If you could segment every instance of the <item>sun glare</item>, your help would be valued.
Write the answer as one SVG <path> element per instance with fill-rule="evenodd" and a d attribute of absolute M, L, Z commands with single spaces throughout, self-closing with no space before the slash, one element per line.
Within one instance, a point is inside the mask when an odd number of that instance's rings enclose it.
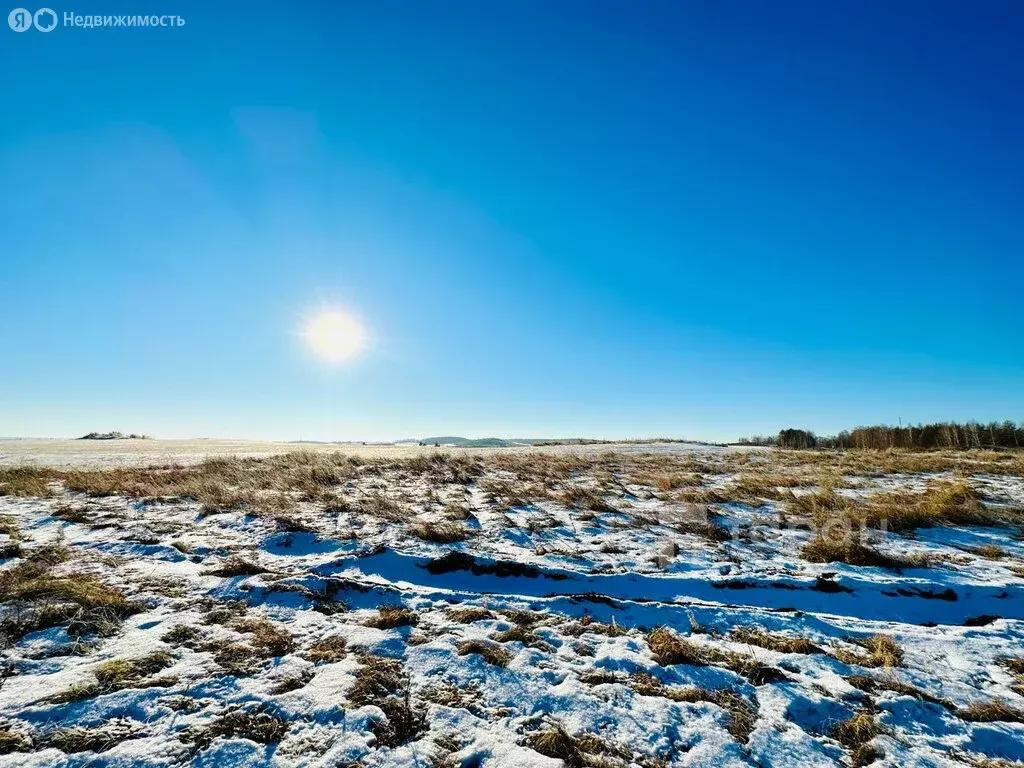
<path fill-rule="evenodd" d="M 338 363 L 349 360 L 363 349 L 367 340 L 365 329 L 357 319 L 348 313 L 337 310 L 323 310 L 310 318 L 305 327 L 304 334 L 307 343 L 316 356 L 327 362 Z"/>

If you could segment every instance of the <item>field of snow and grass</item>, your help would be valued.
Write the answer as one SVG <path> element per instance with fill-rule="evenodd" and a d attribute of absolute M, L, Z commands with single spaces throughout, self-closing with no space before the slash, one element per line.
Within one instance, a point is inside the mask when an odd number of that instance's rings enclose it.
<path fill-rule="evenodd" d="M 85 447 L 86 460 L 65 451 L 7 451 L 0 468 L 0 765 L 252 765 L 409 766 L 643 766 L 1019 765 L 1024 759 L 1024 462 L 1022 454 L 738 451 L 673 444 L 450 451 L 413 447 L 388 452 L 333 445 L 302 451 L 259 450 L 158 456 L 160 445 L 140 447 L 148 466 L 123 446 Z"/>

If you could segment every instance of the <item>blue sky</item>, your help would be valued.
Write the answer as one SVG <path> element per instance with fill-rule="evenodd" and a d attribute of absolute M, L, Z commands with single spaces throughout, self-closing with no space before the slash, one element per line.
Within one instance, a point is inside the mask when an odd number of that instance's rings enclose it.
<path fill-rule="evenodd" d="M 801 425 L 826 433 L 865 422 L 1024 418 L 1024 230 L 1024 8 L 1017 2 L 499 2 L 345 0 L 317 5 L 158 3 L 76 5 L 78 14 L 157 13 L 184 16 L 183 28 L 1 31 L 0 62 L 6 72 L 0 142 L 0 435 L 64 435 L 111 428 L 160 435 L 372 440 L 430 434 L 549 436 L 684 436 L 719 439 Z M 327 305 L 357 313 L 371 333 L 371 346 L 345 366 L 329 366 L 311 356 L 298 335 L 305 317 Z"/>

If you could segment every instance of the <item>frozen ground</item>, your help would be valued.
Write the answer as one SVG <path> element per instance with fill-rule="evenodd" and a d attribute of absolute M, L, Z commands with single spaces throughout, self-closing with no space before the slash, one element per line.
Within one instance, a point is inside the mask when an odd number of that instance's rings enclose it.
<path fill-rule="evenodd" d="M 0 438 L 0 467 L 26 464 L 97 469 L 122 466 L 142 466 L 167 463 L 193 464 L 206 459 L 231 456 L 262 457 L 277 455 L 298 450 L 320 453 L 342 453 L 363 458 L 392 459 L 410 458 L 422 454 L 425 449 L 414 444 L 304 443 L 216 439 L 142 439 L 96 440 L 29 438 Z M 594 455 L 612 450 L 618 452 L 683 453 L 697 451 L 732 451 L 738 449 L 710 447 L 699 443 L 602 443 L 586 445 L 567 444 L 517 448 L 516 451 Z M 474 448 L 458 450 L 479 455 L 512 450 L 505 448 Z"/>
<path fill-rule="evenodd" d="M 0 475 L 3 523 L 0 589 L 4 665 L 0 682 L 0 765 L 113 765 L 538 766 L 1008 766 L 1024 758 L 1024 543 L 1019 536 L 1024 480 L 1017 457 L 867 456 L 728 451 L 690 446 L 636 446 L 449 452 L 404 447 L 395 453 L 321 451 L 272 457 L 270 449 L 233 451 L 266 458 L 207 462 L 188 469 L 69 471 L 140 463 L 116 444 L 81 461 L 62 449 L 19 456 L 64 469 L 38 473 L 43 489 L 17 474 Z M 885 565 L 809 562 L 805 546 L 821 537 L 821 515 L 857 514 L 859 510 L 923 508 L 934 497 L 929 525 L 855 534 Z M 147 462 L 198 462 L 202 449 L 169 453 L 140 448 Z"/>

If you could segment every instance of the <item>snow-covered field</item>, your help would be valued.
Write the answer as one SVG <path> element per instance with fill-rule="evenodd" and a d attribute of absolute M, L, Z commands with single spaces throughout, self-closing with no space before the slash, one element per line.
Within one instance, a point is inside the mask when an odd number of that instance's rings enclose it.
<path fill-rule="evenodd" d="M 0 642 L 0 765 L 104 765 L 547 766 L 653 766 L 1014 765 L 1024 752 L 1024 460 L 1008 454 L 855 454 L 725 450 L 674 444 L 460 452 L 411 447 L 392 454 L 336 447 L 308 452 L 251 451 L 248 459 L 163 457 L 158 469 L 123 459 L 56 460 L 27 452 L 38 468 L 20 471 L 9 455 L 0 471 Z M 820 543 L 839 544 L 845 564 L 814 555 Z M 857 523 L 836 534 L 836 520 Z"/>

